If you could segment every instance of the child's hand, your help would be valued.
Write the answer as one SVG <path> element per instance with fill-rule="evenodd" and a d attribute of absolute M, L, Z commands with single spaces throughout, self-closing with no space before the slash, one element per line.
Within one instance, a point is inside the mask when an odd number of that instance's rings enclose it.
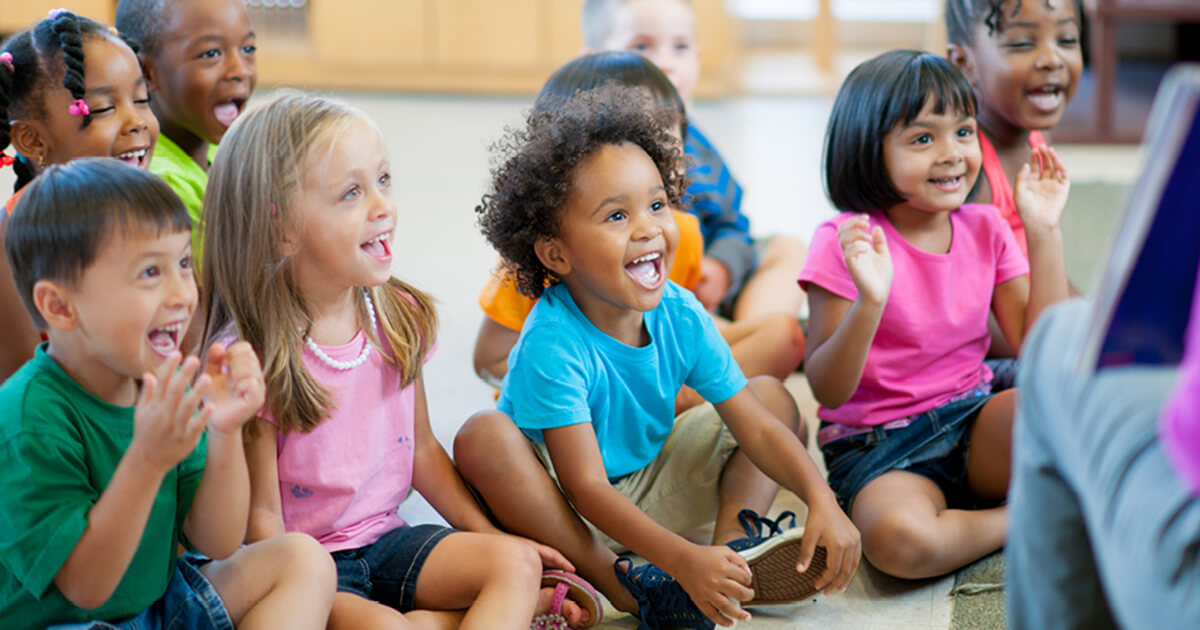
<path fill-rule="evenodd" d="M 729 288 L 730 282 L 730 275 L 728 269 L 720 262 L 715 259 L 706 256 L 701 259 L 701 277 L 693 292 L 707 311 L 713 311 L 717 308 Z"/>
<path fill-rule="evenodd" d="M 208 409 L 196 412 L 210 383 L 208 376 L 201 376 L 189 392 L 188 388 L 199 367 L 199 359 L 190 356 L 180 364 L 180 353 L 174 352 L 159 368 L 155 374 L 145 373 L 134 413 L 134 433 L 128 453 L 140 458 L 155 470 L 164 473 L 192 453 L 197 445 L 211 414 Z"/>
<path fill-rule="evenodd" d="M 737 620 L 746 621 L 751 617 L 738 603 L 753 598 L 751 572 L 746 561 L 729 547 L 693 545 L 690 550 L 673 568 L 671 575 L 676 579 L 700 610 L 717 625 L 726 626 Z"/>
<path fill-rule="evenodd" d="M 554 548 L 520 536 L 512 536 L 515 538 L 528 545 L 532 546 L 537 552 L 544 567 L 551 569 L 558 569 L 569 572 L 575 572 L 575 566 L 560 552 Z"/>
<path fill-rule="evenodd" d="M 1014 187 L 1014 198 L 1019 216 L 1027 230 L 1050 229 L 1058 228 L 1067 201 L 1070 185 L 1069 177 L 1064 166 L 1054 150 L 1046 146 L 1031 148 L 1030 162 L 1024 165 L 1018 175 Z"/>
<path fill-rule="evenodd" d="M 836 591 L 844 591 L 856 571 L 862 556 L 861 534 L 837 504 L 831 494 L 827 499 L 816 500 L 810 503 L 797 569 L 800 573 L 806 570 L 818 546 L 826 547 L 826 570 L 814 582 L 814 587 L 829 595 Z"/>
<path fill-rule="evenodd" d="M 238 431 L 262 406 L 265 396 L 265 384 L 259 360 L 249 343 L 241 340 L 227 348 L 216 342 L 210 347 L 204 374 L 210 379 L 212 384 L 204 398 L 204 408 L 211 413 L 210 425 L 214 430 L 226 433 Z"/>
<path fill-rule="evenodd" d="M 885 304 L 889 294 L 893 276 L 892 262 L 882 227 L 878 226 L 871 230 L 867 215 L 861 214 L 839 225 L 838 233 L 846 264 L 861 298 L 873 304 L 880 305 Z"/>

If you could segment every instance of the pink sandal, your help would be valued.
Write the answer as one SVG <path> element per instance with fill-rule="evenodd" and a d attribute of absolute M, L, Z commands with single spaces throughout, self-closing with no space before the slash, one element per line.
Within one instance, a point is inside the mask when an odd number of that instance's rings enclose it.
<path fill-rule="evenodd" d="M 541 587 L 554 586 L 554 593 L 549 612 L 533 618 L 530 630 L 572 630 L 562 612 L 562 604 L 569 597 L 588 613 L 588 621 L 580 628 L 591 628 L 600 622 L 603 612 L 598 593 L 586 580 L 575 574 L 557 570 L 547 570 L 542 573 Z"/>

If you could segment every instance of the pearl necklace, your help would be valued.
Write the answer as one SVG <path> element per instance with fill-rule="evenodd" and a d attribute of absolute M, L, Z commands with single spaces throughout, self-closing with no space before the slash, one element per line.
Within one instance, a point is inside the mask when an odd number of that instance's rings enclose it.
<path fill-rule="evenodd" d="M 313 340 L 310 336 L 305 335 L 305 343 L 309 350 L 322 362 L 332 368 L 343 371 L 350 370 L 357 367 L 366 361 L 370 354 L 372 345 L 368 336 L 364 334 L 364 346 L 358 357 L 350 361 L 339 361 L 328 356 Z M 364 288 L 364 297 L 372 331 L 377 328 L 375 308 L 368 292 Z"/>

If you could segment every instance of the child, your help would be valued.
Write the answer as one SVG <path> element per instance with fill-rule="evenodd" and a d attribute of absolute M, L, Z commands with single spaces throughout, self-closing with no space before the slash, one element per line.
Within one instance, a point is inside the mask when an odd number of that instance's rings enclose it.
<path fill-rule="evenodd" d="M 976 90 L 980 110 L 978 119 L 983 173 L 970 200 L 996 206 L 1014 234 L 1023 256 L 1029 256 L 1025 229 L 1016 208 L 1011 184 L 1027 159 L 1030 149 L 1047 145 L 1042 132 L 1054 128 L 1077 89 L 1082 71 L 1081 25 L 1076 0 L 947 0 L 945 9 L 948 34 L 947 58 L 966 72 Z M 993 325 L 991 357 L 1012 357 L 1016 354 Z M 1003 372 L 1005 384 L 1010 386 L 1016 368 L 1009 366 Z M 993 367 L 1006 365 L 995 361 Z"/>
<path fill-rule="evenodd" d="M 862 64 L 850 74 L 836 98 L 826 137 L 826 180 L 832 203 L 846 212 L 818 227 L 801 281 L 808 292 L 811 308 L 807 370 L 823 423 L 818 434 L 834 492 L 863 535 L 865 556 L 881 571 L 904 578 L 928 577 L 954 570 L 1001 547 L 1005 534 L 1006 507 L 974 508 L 1002 502 L 1008 485 L 1014 390 L 991 394 L 992 372 L 982 363 L 988 346 L 987 318 L 992 311 L 1012 346 L 1019 349 L 1026 331 L 1046 305 L 1067 295 L 1059 222 L 1070 184 L 1054 151 L 1038 147 L 1017 178 L 1016 201 L 1030 241 L 1030 262 L 1021 255 L 1012 234 L 993 207 L 964 203 L 979 173 L 980 155 L 976 131 L 974 94 L 965 76 L 941 57 L 914 51 L 891 51 Z"/>
<path fill-rule="evenodd" d="M 47 166 L 86 156 L 112 156 L 146 169 L 158 136 L 158 123 L 150 110 L 148 92 L 136 55 L 129 45 L 109 28 L 65 10 L 55 10 L 50 17 L 6 40 L 0 50 L 0 167 L 11 165 L 17 176 L 15 193 L 0 213 L 0 234 L 3 230 L 4 216 L 11 213 L 24 187 Z M 32 357 L 41 337 L 20 301 L 6 263 L 0 262 L 0 330 L 5 330 L 4 343 L 0 345 L 0 383 Z M 14 155 L 3 153 L 11 143 Z"/>
<path fill-rule="evenodd" d="M 593 88 L 608 80 L 641 88 L 649 93 L 657 104 L 667 106 L 677 115 L 670 128 L 682 137 L 686 134 L 686 114 L 683 102 L 667 77 L 646 58 L 634 53 L 613 51 L 583 56 L 565 64 L 548 79 L 537 100 L 534 108 L 545 109 L 560 106 L 578 91 Z M 775 313 L 735 322 L 715 318 L 722 336 L 729 344 L 734 358 L 747 376 L 766 374 L 782 379 L 795 370 L 803 356 L 803 333 L 795 315 Z M 507 371 L 508 357 L 534 301 L 520 294 L 513 285 L 494 276 L 480 295 L 479 302 L 486 315 L 477 338 L 475 350 L 475 369 L 481 377 L 497 386 Z M 674 261 L 669 273 L 670 279 L 685 288 L 693 289 L 699 280 L 703 242 L 697 219 L 692 214 L 672 209 L 681 236 Z M 695 391 L 685 387 L 676 398 L 676 414 L 704 401 Z"/>
<path fill-rule="evenodd" d="M 201 260 L 204 230 L 201 214 L 202 202 L 208 178 L 207 172 L 218 144 L 233 121 L 240 115 L 256 84 L 256 36 L 250 25 L 245 0 L 122 0 L 117 4 L 116 27 L 140 44 L 144 71 L 153 97 L 152 108 L 162 127 L 162 138 L 150 166 L 152 172 L 162 177 L 183 200 L 197 228 L 193 234 L 193 251 L 197 260 Z"/>
<path fill-rule="evenodd" d="M 0 388 L 0 476 L 6 489 L 0 496 L 0 613 L 7 628 L 41 628 L 54 624 L 102 620 L 121 627 L 258 628 L 322 628 L 333 599 L 334 573 L 327 554 L 308 536 L 290 534 L 241 548 L 251 499 L 241 430 L 263 402 L 262 370 L 248 343 L 212 347 L 204 364 L 193 356 L 182 361 L 177 344 L 197 304 L 190 264 L 190 221 L 179 199 L 157 177 L 110 160 L 86 159 L 48 169 L 28 188 L 9 223 L 4 245 L 25 305 L 50 338 L 32 359 Z M 190 553 L 175 558 L 181 541 L 214 560 Z"/>
<path fill-rule="evenodd" d="M 637 614 L 645 625 L 705 628 L 749 617 L 737 602 L 781 603 L 844 587 L 854 574 L 860 552 L 857 532 L 839 509 L 799 438 L 805 430 L 792 398 L 775 378 L 759 377 L 747 384 L 709 315 L 692 295 L 666 279 L 678 243 L 678 229 L 670 211 L 685 187 L 678 139 L 668 131 L 678 116 L 670 107 L 657 106 L 640 89 L 609 83 L 577 95 L 557 107 L 533 110 L 524 129 L 514 131 L 498 145 L 509 148 L 495 172 L 492 187 L 478 208 L 482 227 L 520 291 L 538 300 L 511 355 L 497 411 L 483 412 L 470 419 L 455 439 L 456 462 L 504 527 L 560 549 L 619 609 Z M 766 512 L 780 482 L 809 503 L 807 530 L 769 539 L 746 539 L 737 519 L 743 508 Z M 674 419 L 673 396 L 684 383 L 717 404 L 697 407 Z M 630 570 L 629 559 L 618 559 L 590 526 L 654 563 Z M 713 546 L 694 545 L 676 533 L 715 518 Z"/>
<path fill-rule="evenodd" d="M 804 304 L 804 294 L 795 286 L 794 277 L 804 263 L 806 248 L 801 239 L 779 235 L 757 244 L 750 236 L 749 219 L 741 212 L 742 190 L 714 146 L 693 124 L 687 126 L 685 151 L 692 160 L 687 169 L 691 181 L 685 200 L 688 210 L 699 217 L 705 241 L 701 281 L 693 291 L 706 308 L 738 321 L 770 313 L 784 313 L 795 317 Z M 690 103 L 700 72 L 699 49 L 695 40 L 696 18 L 689 0 L 585 0 L 582 11 L 583 51 L 626 50 L 645 55 L 670 78 L 684 101 Z"/>
<path fill-rule="evenodd" d="M 333 555 L 338 571 L 338 592 L 331 616 L 331 628 L 367 628 L 404 622 L 400 614 L 416 609 L 467 610 L 461 627 L 527 628 L 536 606 L 565 626 L 598 623 L 601 609 L 584 582 L 569 573 L 553 573 L 539 605 L 541 560 L 570 569 L 564 557 L 547 547 L 505 536 L 489 522 L 430 429 L 420 368 L 433 350 L 436 324 L 431 298 L 390 275 L 392 240 L 398 212 L 390 198 L 391 170 L 378 130 L 360 112 L 340 103 L 300 93 L 287 93 L 246 115 L 231 130 L 213 166 L 205 207 L 209 239 L 201 286 L 207 296 L 206 340 L 235 336 L 246 340 L 265 357 L 267 411 L 253 423 L 248 450 L 252 481 L 251 541 L 293 530 L 313 534 Z M 433 525 L 408 526 L 395 512 L 411 487 L 419 491 L 454 525 L 477 533 L 464 533 Z M 569 588 L 577 600 L 561 602 Z"/>

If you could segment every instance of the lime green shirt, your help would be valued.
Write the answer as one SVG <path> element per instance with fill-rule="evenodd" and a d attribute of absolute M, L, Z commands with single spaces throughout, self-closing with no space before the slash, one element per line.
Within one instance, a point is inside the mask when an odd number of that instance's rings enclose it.
<path fill-rule="evenodd" d="M 76 607 L 53 585 L 54 578 L 84 532 L 88 514 L 108 484 L 133 435 L 133 407 L 117 407 L 100 400 L 71 379 L 47 353 L 43 344 L 30 361 L 0 387 L 0 519 L 0 619 L 4 628 L 18 630 L 97 619 L 111 621 L 137 615 L 163 596 L 173 572 L 178 542 L 182 541 L 181 529 L 200 480 L 205 459 L 206 443 L 203 438 L 196 450 L 164 477 L 135 555 L 111 598 L 100 608 L 89 611 Z"/>
<path fill-rule="evenodd" d="M 192 257 L 197 263 L 201 260 L 204 232 L 202 219 L 203 199 L 208 180 L 207 172 L 175 143 L 166 136 L 160 134 L 151 160 L 149 170 L 163 179 L 176 193 L 182 200 L 193 222 L 192 239 Z M 215 158 L 218 145 L 209 144 L 208 157 L 209 165 Z"/>

